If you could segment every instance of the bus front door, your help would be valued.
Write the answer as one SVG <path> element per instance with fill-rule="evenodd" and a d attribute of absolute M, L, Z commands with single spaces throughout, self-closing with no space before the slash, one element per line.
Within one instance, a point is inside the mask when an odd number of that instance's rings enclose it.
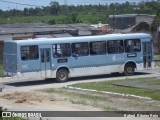
<path fill-rule="evenodd" d="M 50 58 L 51 54 L 51 49 L 49 48 L 42 48 L 40 49 L 41 55 L 41 77 L 44 78 L 49 78 L 51 75 L 50 68 L 51 70 L 51 61 L 50 63 L 51 59 L 51 56 Z"/>
<path fill-rule="evenodd" d="M 150 42 L 143 42 L 143 62 L 144 68 L 148 69 L 151 68 L 152 56 L 152 43 Z"/>

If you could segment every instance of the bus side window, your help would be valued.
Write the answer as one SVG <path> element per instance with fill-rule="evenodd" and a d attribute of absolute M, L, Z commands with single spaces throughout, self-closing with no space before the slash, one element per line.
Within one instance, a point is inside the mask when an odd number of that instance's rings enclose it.
<path fill-rule="evenodd" d="M 106 53 L 106 42 L 102 41 L 97 41 L 99 42 L 91 42 L 90 45 L 90 55 L 101 55 Z"/>
<path fill-rule="evenodd" d="M 73 54 L 78 53 L 78 56 L 87 56 L 89 53 L 89 47 L 88 42 L 83 42 L 81 43 L 72 43 L 72 57 L 73 55 Z"/>
<path fill-rule="evenodd" d="M 22 46 L 21 49 L 21 60 L 24 60 L 22 61 L 27 60 L 35 60 L 39 58 L 38 47 L 37 45 L 33 45 L 31 46 Z"/>
<path fill-rule="evenodd" d="M 72 57 L 78 57 L 78 50 L 76 49 L 75 48 L 72 52 Z"/>
<path fill-rule="evenodd" d="M 53 57 L 56 58 L 66 57 L 70 57 L 71 56 L 71 52 L 70 45 L 69 43 L 66 43 L 62 44 L 55 44 L 52 46 L 53 50 Z"/>
<path fill-rule="evenodd" d="M 108 41 L 107 44 L 108 54 L 117 54 L 125 52 L 124 51 L 124 49 L 123 40 L 110 40 L 112 41 Z"/>
<path fill-rule="evenodd" d="M 23 60 L 27 60 L 27 59 L 26 55 L 24 55 L 20 58 Z"/>
<path fill-rule="evenodd" d="M 126 53 L 139 52 L 141 51 L 141 46 L 140 39 L 128 39 L 130 40 L 125 40 L 125 51 Z"/>

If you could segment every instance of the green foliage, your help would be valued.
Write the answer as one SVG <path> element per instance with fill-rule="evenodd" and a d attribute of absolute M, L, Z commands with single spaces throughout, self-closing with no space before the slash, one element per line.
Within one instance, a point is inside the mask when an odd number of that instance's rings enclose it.
<path fill-rule="evenodd" d="M 74 13 L 75 14 L 71 14 L 71 18 L 72 22 L 75 22 L 73 23 L 77 22 L 77 18 L 78 14 Z"/>
<path fill-rule="evenodd" d="M 3 68 L 3 64 L 0 64 L 0 77 L 4 77 Z"/>
<path fill-rule="evenodd" d="M 47 22 L 51 25 L 56 24 L 56 23 L 55 19 L 51 19 Z"/>
<path fill-rule="evenodd" d="M 157 30 L 160 25 L 160 13 L 158 11 L 157 14 L 152 23 L 150 29 L 152 32 L 157 31 Z"/>
<path fill-rule="evenodd" d="M 129 79 L 123 80 L 111 81 L 97 82 L 81 83 L 75 84 L 71 86 L 76 87 L 87 89 L 91 89 L 101 91 L 113 92 L 125 94 L 131 94 L 140 96 L 149 97 L 155 100 L 159 100 L 160 102 L 160 94 L 158 90 L 157 91 L 155 90 L 146 89 L 138 88 L 128 87 L 122 86 L 118 86 L 111 83 L 113 83 L 123 81 L 123 82 L 126 81 L 131 81 L 129 80 L 136 81 L 134 80 L 141 82 L 143 82 L 144 84 L 145 80 L 149 80 L 154 79 L 156 78 L 139 78 L 137 79 Z M 148 82 L 147 82 L 148 84 L 150 83 Z"/>
<path fill-rule="evenodd" d="M 58 16 L 56 19 L 56 23 L 59 24 L 67 24 L 72 23 L 71 20 L 71 18 L 67 16 Z"/>
<path fill-rule="evenodd" d="M 56 1 L 52 1 L 49 6 L 44 7 L 40 8 L 24 8 L 24 10 L 20 10 L 12 9 L 8 11 L 6 11 L 0 10 L 0 24 L 11 23 L 21 23 L 40 22 L 52 24 L 57 24 L 76 23 L 81 22 L 85 23 L 94 24 L 98 22 L 98 21 L 102 21 L 102 23 L 108 23 L 109 20 L 108 15 L 115 14 L 154 14 L 158 13 L 157 10 L 159 10 L 160 2 L 156 1 L 149 2 L 145 2 L 143 1 L 137 4 L 133 2 L 133 3 L 128 2 L 122 3 L 112 3 L 109 5 L 100 5 L 102 4 L 96 5 L 76 5 L 78 6 L 70 5 L 61 5 L 57 2 Z M 159 17 L 158 17 L 153 26 L 155 29 L 159 22 Z M 53 17 L 52 15 L 54 15 L 54 19 Z"/>
<path fill-rule="evenodd" d="M 59 10 L 59 3 L 55 1 L 51 1 L 50 4 L 50 8 L 49 6 L 50 10 L 50 14 L 52 15 L 54 15 L 58 14 Z"/>

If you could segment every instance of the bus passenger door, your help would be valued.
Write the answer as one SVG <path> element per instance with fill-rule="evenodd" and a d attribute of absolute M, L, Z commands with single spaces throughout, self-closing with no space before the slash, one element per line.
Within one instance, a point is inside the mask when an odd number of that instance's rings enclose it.
<path fill-rule="evenodd" d="M 41 59 L 41 77 L 43 78 L 47 78 L 51 76 L 51 70 L 50 72 L 51 68 L 51 56 L 50 58 L 51 54 L 51 49 L 49 48 L 42 48 L 40 49 Z"/>
<path fill-rule="evenodd" d="M 143 42 L 143 62 L 144 68 L 149 69 L 147 68 L 151 68 L 152 56 L 152 43 L 150 42 Z"/>

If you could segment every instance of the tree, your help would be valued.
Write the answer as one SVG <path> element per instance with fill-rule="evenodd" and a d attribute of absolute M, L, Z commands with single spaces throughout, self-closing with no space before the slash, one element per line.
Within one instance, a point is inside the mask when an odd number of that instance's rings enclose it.
<path fill-rule="evenodd" d="M 50 2 L 50 14 L 55 15 L 57 15 L 59 11 L 59 3 L 55 1 L 51 1 L 53 2 Z"/>
<path fill-rule="evenodd" d="M 26 8 L 24 8 L 23 12 L 24 16 L 27 16 L 28 12 L 28 9 Z"/>
<path fill-rule="evenodd" d="M 73 13 L 72 15 L 71 13 L 71 19 L 73 23 L 76 23 L 78 21 L 77 18 L 78 14 L 77 13 Z"/>
<path fill-rule="evenodd" d="M 152 32 L 157 31 L 157 30 L 160 26 L 160 12 L 159 14 L 160 9 L 158 12 L 157 10 L 157 14 L 154 19 L 150 27 L 150 29 Z"/>

